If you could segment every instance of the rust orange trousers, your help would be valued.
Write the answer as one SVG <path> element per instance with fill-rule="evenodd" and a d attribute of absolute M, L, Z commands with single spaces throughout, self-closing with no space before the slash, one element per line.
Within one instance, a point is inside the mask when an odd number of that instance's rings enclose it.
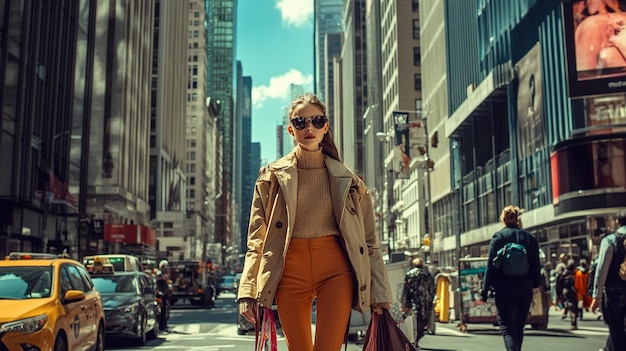
<path fill-rule="evenodd" d="M 289 350 L 294 351 L 339 351 L 343 343 L 350 316 L 354 285 L 354 277 L 347 255 L 341 246 L 336 235 L 313 239 L 292 239 L 289 246 L 283 274 L 276 293 L 276 302 L 280 320 Z M 317 296 L 316 309 L 315 338 L 313 343 L 311 323 L 312 323 L 312 302 Z"/>

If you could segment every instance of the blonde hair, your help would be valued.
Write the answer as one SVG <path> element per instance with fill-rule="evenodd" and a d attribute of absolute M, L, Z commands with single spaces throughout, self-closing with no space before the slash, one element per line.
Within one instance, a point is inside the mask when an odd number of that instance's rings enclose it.
<path fill-rule="evenodd" d="M 293 117 L 292 115 L 295 109 L 299 105 L 310 104 L 315 106 L 319 108 L 326 117 L 326 109 L 325 105 L 321 102 L 317 96 L 311 93 L 304 93 L 306 94 L 296 97 L 291 103 L 288 112 L 289 118 Z M 332 130 L 329 128 L 327 132 L 324 136 L 320 144 L 322 148 L 322 152 L 328 156 L 340 162 L 343 162 L 340 156 L 336 146 L 332 137 Z"/>
<path fill-rule="evenodd" d="M 502 211 L 500 216 L 500 220 L 506 225 L 518 225 L 518 221 L 520 216 L 523 214 L 524 210 L 516 206 L 510 205 L 505 207 Z"/>
<path fill-rule="evenodd" d="M 423 267 L 423 260 L 420 258 L 414 258 L 412 262 L 413 266 L 419 268 Z"/>

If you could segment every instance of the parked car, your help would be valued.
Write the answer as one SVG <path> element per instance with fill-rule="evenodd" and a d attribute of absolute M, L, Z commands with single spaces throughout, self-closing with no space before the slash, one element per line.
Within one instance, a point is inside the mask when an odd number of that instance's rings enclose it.
<path fill-rule="evenodd" d="M 133 338 L 141 346 L 145 345 L 148 338 L 153 339 L 158 338 L 160 308 L 151 281 L 144 272 L 123 272 L 99 273 L 95 269 L 92 273 L 93 281 L 103 300 L 103 306 L 106 317 L 106 330 L 107 336 Z"/>
<path fill-rule="evenodd" d="M 105 318 L 100 293 L 94 288 L 94 284 L 84 266 L 79 261 L 34 253 L 12 253 L 0 262 L 0 336 L 0 350 L 93 350 L 100 351 L 104 350 L 105 336 Z"/>

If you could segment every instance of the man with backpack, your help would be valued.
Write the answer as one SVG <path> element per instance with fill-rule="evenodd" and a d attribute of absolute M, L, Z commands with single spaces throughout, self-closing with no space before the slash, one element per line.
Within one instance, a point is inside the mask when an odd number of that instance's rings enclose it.
<path fill-rule="evenodd" d="M 594 313 L 601 307 L 605 322 L 608 324 L 610 336 L 612 340 L 614 350 L 626 350 L 626 333 L 624 328 L 626 327 L 624 320 L 626 315 L 626 250 L 625 246 L 626 232 L 626 209 L 617 214 L 616 221 L 618 228 L 615 232 L 603 238 L 600 245 L 597 264 L 597 269 L 594 279 L 593 299 L 591 304 L 591 308 Z"/>
<path fill-rule="evenodd" d="M 521 351 L 524 327 L 526 323 L 533 295 L 533 289 L 541 286 L 540 263 L 538 242 L 534 235 L 521 229 L 521 222 L 520 217 L 524 210 L 514 206 L 507 206 L 502 211 L 500 218 L 505 227 L 493 235 L 490 243 L 487 267 L 483 283 L 482 300 L 487 301 L 489 291 L 495 291 L 495 301 L 497 309 L 497 318 L 507 351 Z"/>

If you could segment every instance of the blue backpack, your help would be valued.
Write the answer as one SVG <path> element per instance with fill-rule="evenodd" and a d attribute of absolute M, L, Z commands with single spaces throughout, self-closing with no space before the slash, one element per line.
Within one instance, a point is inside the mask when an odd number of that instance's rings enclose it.
<path fill-rule="evenodd" d="M 517 242 L 510 242 L 506 244 L 500 249 L 497 252 L 492 262 L 495 268 L 500 269 L 506 275 L 516 277 L 526 275 L 529 270 L 529 264 L 527 256 L 527 251 L 524 245 L 520 244 L 519 241 L 518 232 L 516 235 Z"/>

